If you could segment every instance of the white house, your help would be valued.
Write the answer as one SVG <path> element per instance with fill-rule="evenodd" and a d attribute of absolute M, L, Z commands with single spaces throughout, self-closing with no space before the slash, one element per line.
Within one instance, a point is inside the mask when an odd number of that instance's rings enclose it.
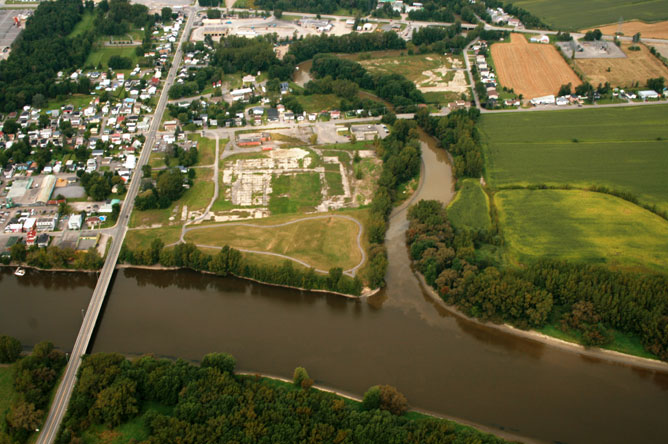
<path fill-rule="evenodd" d="M 547 96 L 539 97 L 531 99 L 531 103 L 535 106 L 540 105 L 553 105 L 556 103 L 556 99 L 554 95 L 551 95 Z"/>
<path fill-rule="evenodd" d="M 76 215 L 71 215 L 68 221 L 68 229 L 73 230 L 80 230 L 81 228 L 82 222 L 82 218 L 81 214 L 74 214 Z"/>
<path fill-rule="evenodd" d="M 642 100 L 655 99 L 659 99 L 660 97 L 658 93 L 656 91 L 652 90 L 644 90 L 638 92 L 638 97 L 642 99 Z"/>

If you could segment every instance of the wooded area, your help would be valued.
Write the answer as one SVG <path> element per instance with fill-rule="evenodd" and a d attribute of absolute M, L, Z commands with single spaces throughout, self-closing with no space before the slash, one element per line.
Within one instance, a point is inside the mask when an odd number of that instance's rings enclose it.
<path fill-rule="evenodd" d="M 376 443 L 439 443 L 484 444 L 505 442 L 500 439 L 442 420 L 431 418 L 409 419 L 404 413 L 407 400 L 390 386 L 376 386 L 368 391 L 364 403 L 353 403 L 334 394 L 312 388 L 313 381 L 302 367 L 295 369 L 294 385 L 255 376 L 243 376 L 234 374 L 236 362 L 232 356 L 220 353 L 205 355 L 199 367 L 181 360 L 173 361 L 145 356 L 130 362 L 118 354 L 96 354 L 85 357 L 79 372 L 79 376 L 61 432 L 56 442 L 62 444 L 81 442 L 79 437 L 92 425 L 102 424 L 107 428 L 113 428 L 143 414 L 144 420 L 139 424 L 150 434 L 143 444 L 199 444 L 208 442 L 241 443 L 293 443 L 297 442 Z"/>

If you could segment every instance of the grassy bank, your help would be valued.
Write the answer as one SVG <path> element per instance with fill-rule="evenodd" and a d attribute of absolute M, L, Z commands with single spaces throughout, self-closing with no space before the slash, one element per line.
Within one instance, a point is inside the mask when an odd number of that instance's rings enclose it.
<path fill-rule="evenodd" d="M 447 213 L 450 220 L 454 227 L 460 229 L 467 227 L 475 230 L 484 229 L 489 229 L 491 225 L 489 210 L 489 201 L 479 182 L 474 179 L 465 179 L 460 182 L 460 187 L 455 197 L 447 207 Z"/>

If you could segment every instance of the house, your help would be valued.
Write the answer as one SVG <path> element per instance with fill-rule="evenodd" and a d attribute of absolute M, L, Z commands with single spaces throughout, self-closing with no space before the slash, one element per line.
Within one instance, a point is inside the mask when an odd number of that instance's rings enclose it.
<path fill-rule="evenodd" d="M 247 75 L 242 78 L 242 82 L 244 85 L 253 83 L 256 81 L 256 77 L 251 75 Z"/>
<path fill-rule="evenodd" d="M 281 96 L 290 92 L 289 83 L 287 82 L 283 82 L 279 84 L 279 85 Z"/>
<path fill-rule="evenodd" d="M 557 102 L 554 95 L 550 95 L 548 96 L 539 97 L 531 99 L 531 104 L 535 106 L 540 105 L 553 105 Z"/>
<path fill-rule="evenodd" d="M 36 237 L 36 245 L 41 248 L 44 248 L 48 246 L 50 240 L 50 236 L 44 233 L 41 234 Z"/>
<path fill-rule="evenodd" d="M 164 124 L 165 131 L 176 131 L 178 125 L 177 121 L 173 120 L 169 121 L 166 121 Z"/>
<path fill-rule="evenodd" d="M 561 106 L 569 105 L 570 103 L 569 97 L 567 96 L 564 96 L 556 98 L 556 105 Z"/>
<path fill-rule="evenodd" d="M 239 88 L 241 89 L 237 89 L 230 91 L 230 95 L 232 96 L 233 101 L 245 100 L 249 99 L 252 93 L 252 89 L 250 88 Z"/>
<path fill-rule="evenodd" d="M 493 89 L 488 89 L 487 94 L 488 99 L 493 100 L 497 100 L 499 99 L 499 95 L 496 89 L 492 88 Z"/>
<path fill-rule="evenodd" d="M 341 113 L 339 110 L 332 110 L 331 112 L 330 110 L 330 115 L 331 119 L 336 119 L 334 120 L 340 119 Z"/>
<path fill-rule="evenodd" d="M 73 230 L 80 230 L 82 225 L 82 215 L 80 214 L 73 214 L 75 215 L 71 215 L 68 221 L 68 229 Z"/>

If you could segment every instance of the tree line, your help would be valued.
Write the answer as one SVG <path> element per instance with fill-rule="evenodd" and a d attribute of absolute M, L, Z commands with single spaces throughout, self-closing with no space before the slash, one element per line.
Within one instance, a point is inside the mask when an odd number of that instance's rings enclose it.
<path fill-rule="evenodd" d="M 51 342 L 42 342 L 35 345 L 30 355 L 20 358 L 21 344 L 17 339 L 6 336 L 0 336 L 0 362 L 13 363 L 12 388 L 18 395 L 3 418 L 3 423 L 0 427 L 0 444 L 23 444 L 27 442 L 34 431 L 40 427 L 43 421 L 49 405 L 50 396 L 66 363 L 66 357 L 64 353 L 55 349 Z"/>
<path fill-rule="evenodd" d="M 0 62 L 0 108 L 7 113 L 32 103 L 34 97 L 39 94 L 43 97 L 55 97 L 59 89 L 66 89 L 68 94 L 74 83 L 66 81 L 58 87 L 55 81 L 58 72 L 82 66 L 94 41 L 94 35 L 90 32 L 81 34 L 73 38 L 68 37 L 74 27 L 81 19 L 84 7 L 80 0 L 58 0 L 51 2 L 42 2 L 28 20 L 25 28 L 14 43 L 8 59 Z"/>
<path fill-rule="evenodd" d="M 41 248 L 36 245 L 28 247 L 22 242 L 18 242 L 10 247 L 10 257 L 1 259 L 3 263 L 8 264 L 12 261 L 18 263 L 42 269 L 52 269 L 99 270 L 102 266 L 104 261 L 95 248 L 91 248 L 84 252 L 78 252 L 72 248 L 63 248 L 56 246 L 50 246 L 45 248 Z"/>
<path fill-rule="evenodd" d="M 314 389 L 312 380 L 304 368 L 295 369 L 293 383 L 281 382 L 257 376 L 235 374 L 236 360 L 228 354 L 212 353 L 204 356 L 199 366 L 180 360 L 173 361 L 146 356 L 130 361 L 118 354 L 100 354 L 84 357 L 69 407 L 56 443 L 67 444 L 79 442 L 84 432 L 93 427 L 113 428 L 134 419 L 148 406 L 141 423 L 149 435 L 144 444 L 193 444 L 206 442 L 257 443 L 334 442 L 355 444 L 388 443 L 435 443 L 488 444 L 505 442 L 498 438 L 436 418 L 409 419 L 404 413 L 407 405 L 405 397 L 391 386 L 373 386 L 365 396 L 363 404 L 350 402 L 335 394 Z"/>
<path fill-rule="evenodd" d="M 341 87 L 337 92 L 348 94 L 352 93 L 355 88 L 350 88 L 350 82 L 357 84 L 359 88 L 373 91 L 377 96 L 389 102 L 399 109 L 409 112 L 415 110 L 416 104 L 425 102 L 422 92 L 410 81 L 400 74 L 371 74 L 360 64 L 351 60 L 343 59 L 331 54 L 319 54 L 314 57 L 311 72 L 318 79 L 315 84 L 309 85 L 307 82 L 306 91 L 320 88 L 327 82 L 334 86 L 332 81 L 340 83 Z"/>
<path fill-rule="evenodd" d="M 544 23 L 541 19 L 525 9 L 515 5 L 510 2 L 504 2 L 500 0 L 485 0 L 485 4 L 490 8 L 495 8 L 502 7 L 505 12 L 518 18 L 527 29 L 551 29 L 548 25 Z M 491 21 L 491 17 L 485 20 Z"/>
<path fill-rule="evenodd" d="M 384 50 L 400 50 L 406 48 L 406 42 L 395 33 L 395 32 L 368 33 L 361 33 L 353 32 L 349 34 L 338 36 L 326 34 L 314 35 L 306 36 L 292 42 L 287 55 L 294 57 L 295 64 L 311 59 L 317 54 L 334 53 L 353 53 Z"/>
<path fill-rule="evenodd" d="M 423 9 L 415 11 L 409 11 L 408 16 L 409 20 L 424 21 L 449 22 L 454 22 L 459 17 L 464 21 L 470 23 L 477 23 L 476 14 L 485 20 L 491 21 L 484 2 L 477 2 L 473 3 L 468 0 L 427 0 L 423 2 Z"/>
<path fill-rule="evenodd" d="M 400 185 L 416 177 L 419 173 L 421 165 L 421 149 L 416 125 L 414 121 L 404 120 L 395 120 L 390 135 L 375 145 L 377 154 L 383 161 L 383 166 L 370 207 L 369 221 L 367 228 L 370 245 L 368 263 L 365 269 L 365 278 L 372 289 L 383 286 L 388 263 L 386 250 L 384 243 L 388 220 L 397 198 L 397 190 Z"/>
<path fill-rule="evenodd" d="M 421 110 L 415 115 L 415 119 L 424 130 L 439 141 L 439 146 L 448 151 L 452 156 L 454 173 L 457 178 L 469 177 L 478 178 L 482 176 L 484 165 L 483 152 L 479 134 L 475 124 L 479 118 L 480 112 L 476 107 L 468 110 L 457 110 L 444 117 L 438 117 L 430 116 L 428 110 Z"/>
<path fill-rule="evenodd" d="M 613 329 L 639 338 L 647 350 L 664 360 L 668 360 L 668 279 L 665 275 L 614 270 L 601 265 L 592 265 L 553 260 L 542 260 L 527 264 L 522 270 L 508 267 L 497 268 L 477 254 L 476 249 L 485 244 L 495 242 L 491 232 L 453 229 L 440 202 L 434 201 L 421 201 L 409 210 L 410 225 L 407 234 L 407 241 L 412 259 L 418 269 L 446 302 L 456 306 L 468 315 L 496 322 L 508 322 L 521 328 L 540 328 L 550 324 L 579 336 L 584 345 L 603 346 L 613 342 Z"/>
<path fill-rule="evenodd" d="M 291 261 L 286 260 L 279 265 L 260 265 L 245 259 L 242 253 L 235 249 L 225 246 L 216 254 L 212 255 L 201 252 L 196 245 L 189 243 L 180 243 L 172 247 L 165 247 L 163 242 L 159 239 L 154 239 L 149 247 L 131 249 L 124 244 L 119 255 L 119 261 L 135 265 L 160 265 L 166 267 L 188 268 L 197 271 L 206 271 L 221 276 L 231 275 L 248 278 L 267 283 L 303 288 L 309 290 L 325 290 L 354 295 L 359 295 L 362 290 L 362 282 L 358 277 L 352 278 L 344 274 L 341 268 L 331 268 L 328 274 L 317 273 L 313 268 L 306 270 L 295 267 Z"/>
<path fill-rule="evenodd" d="M 377 0 L 255 0 L 254 4 L 257 9 L 272 11 L 293 11 L 323 14 L 331 14 L 340 9 L 351 10 L 356 10 L 366 15 L 376 7 Z"/>
<path fill-rule="evenodd" d="M 461 23 L 458 21 L 447 27 L 423 27 L 413 31 L 412 42 L 419 48 L 422 53 L 431 52 L 449 52 L 455 54 L 461 54 L 466 46 L 477 38 L 489 42 L 497 41 L 508 36 L 509 31 L 486 30 L 482 23 L 462 36 L 462 30 Z"/>

